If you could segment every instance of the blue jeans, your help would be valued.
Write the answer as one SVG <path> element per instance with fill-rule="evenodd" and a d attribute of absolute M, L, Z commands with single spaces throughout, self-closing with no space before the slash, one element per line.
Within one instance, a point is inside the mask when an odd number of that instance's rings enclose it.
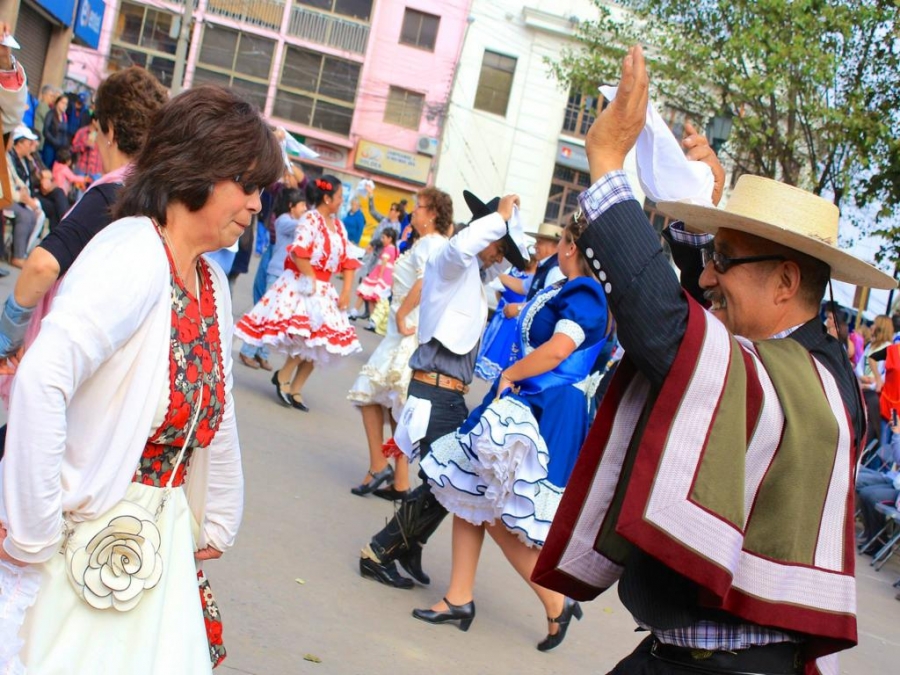
<path fill-rule="evenodd" d="M 257 358 L 268 361 L 270 354 L 268 347 L 264 345 L 256 346 L 244 343 L 241 348 L 240 353 L 246 357 L 252 359 Z M 265 288 L 267 291 L 278 278 L 278 275 L 266 274 L 266 284 Z"/>

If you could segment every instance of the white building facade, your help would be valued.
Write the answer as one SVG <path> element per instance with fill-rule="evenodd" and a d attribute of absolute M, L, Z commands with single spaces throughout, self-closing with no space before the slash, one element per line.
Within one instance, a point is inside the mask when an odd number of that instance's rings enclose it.
<path fill-rule="evenodd" d="M 551 74 L 546 59 L 557 60 L 565 47 L 574 47 L 578 21 L 595 18 L 596 12 L 590 0 L 528 0 L 527 5 L 509 0 L 474 0 L 442 136 L 435 185 L 452 195 L 457 220 L 467 220 L 469 213 L 462 199 L 462 191 L 467 188 L 483 199 L 510 193 L 521 195 L 523 221 L 527 230 L 535 230 L 543 222 L 563 223 L 577 207 L 577 194 L 591 184 L 584 149 L 584 137 L 594 117 L 599 96 L 586 98 L 565 89 Z"/>

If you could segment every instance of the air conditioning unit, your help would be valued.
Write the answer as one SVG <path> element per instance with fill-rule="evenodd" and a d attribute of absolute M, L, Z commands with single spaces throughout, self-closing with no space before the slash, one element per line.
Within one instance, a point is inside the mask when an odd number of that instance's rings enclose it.
<path fill-rule="evenodd" d="M 433 137 L 419 136 L 417 143 L 417 151 L 418 153 L 430 156 L 435 156 L 438 148 L 438 139 Z"/>

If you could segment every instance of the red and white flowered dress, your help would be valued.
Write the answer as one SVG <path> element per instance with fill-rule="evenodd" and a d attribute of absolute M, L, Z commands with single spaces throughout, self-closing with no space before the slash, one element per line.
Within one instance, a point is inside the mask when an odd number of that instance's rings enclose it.
<path fill-rule="evenodd" d="M 394 264 L 398 255 L 397 248 L 389 243 L 383 250 L 378 263 L 374 268 L 360 283 L 357 290 L 357 295 L 369 302 L 377 302 L 381 299 L 389 296 L 391 292 Z"/>
<path fill-rule="evenodd" d="M 327 226 L 325 219 L 317 210 L 310 210 L 302 216 L 297 227 L 295 240 L 288 248 L 284 271 L 253 309 L 243 316 L 236 326 L 236 336 L 246 343 L 257 346 L 265 345 L 291 356 L 298 356 L 318 364 L 326 363 L 334 356 L 343 356 L 362 350 L 355 331 L 344 312 L 338 308 L 339 295 L 331 282 L 332 274 L 358 268 L 361 262 L 347 256 L 348 239 L 340 219 L 332 218 L 332 230 Z M 309 260 L 315 274 L 315 280 L 303 275 L 292 261 L 291 255 Z"/>
<path fill-rule="evenodd" d="M 169 404 L 163 421 L 150 436 L 132 481 L 159 488 L 165 488 L 174 469 L 173 488 L 183 485 L 194 449 L 208 446 L 219 428 L 224 411 L 225 387 L 221 357 L 221 340 L 217 320 L 212 274 L 206 262 L 201 259 L 199 266 L 199 299 L 192 297 L 176 274 L 172 272 L 172 322 L 170 331 Z M 222 626 L 218 608 L 202 569 L 198 574 L 199 595 L 213 668 L 227 656 L 222 640 Z M 198 403 L 200 407 L 195 430 L 179 466 L 175 469 L 178 456 L 192 423 Z M 170 267 L 174 271 L 171 254 L 166 246 Z"/>

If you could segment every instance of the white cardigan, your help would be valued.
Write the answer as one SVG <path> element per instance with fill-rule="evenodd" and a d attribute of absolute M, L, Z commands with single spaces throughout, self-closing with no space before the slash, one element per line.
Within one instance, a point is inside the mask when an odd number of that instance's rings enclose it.
<path fill-rule="evenodd" d="M 9 530 L 4 549 L 13 557 L 26 562 L 45 562 L 60 548 L 65 512 L 75 520 L 89 520 L 101 515 L 124 497 L 151 431 L 160 400 L 168 386 L 171 309 L 170 267 L 162 243 L 149 218 L 131 216 L 112 223 L 90 242 L 67 273 L 38 336 L 19 366 L 12 390 L 5 458 L 0 463 L 0 519 Z M 210 544 L 223 551 L 232 545 L 243 514 L 243 479 L 232 392 L 232 346 L 233 320 L 227 280 L 218 265 L 211 265 L 225 376 L 225 405 L 221 425 L 208 449 L 194 452 L 187 487 L 188 499 L 201 527 L 201 547 Z"/>

